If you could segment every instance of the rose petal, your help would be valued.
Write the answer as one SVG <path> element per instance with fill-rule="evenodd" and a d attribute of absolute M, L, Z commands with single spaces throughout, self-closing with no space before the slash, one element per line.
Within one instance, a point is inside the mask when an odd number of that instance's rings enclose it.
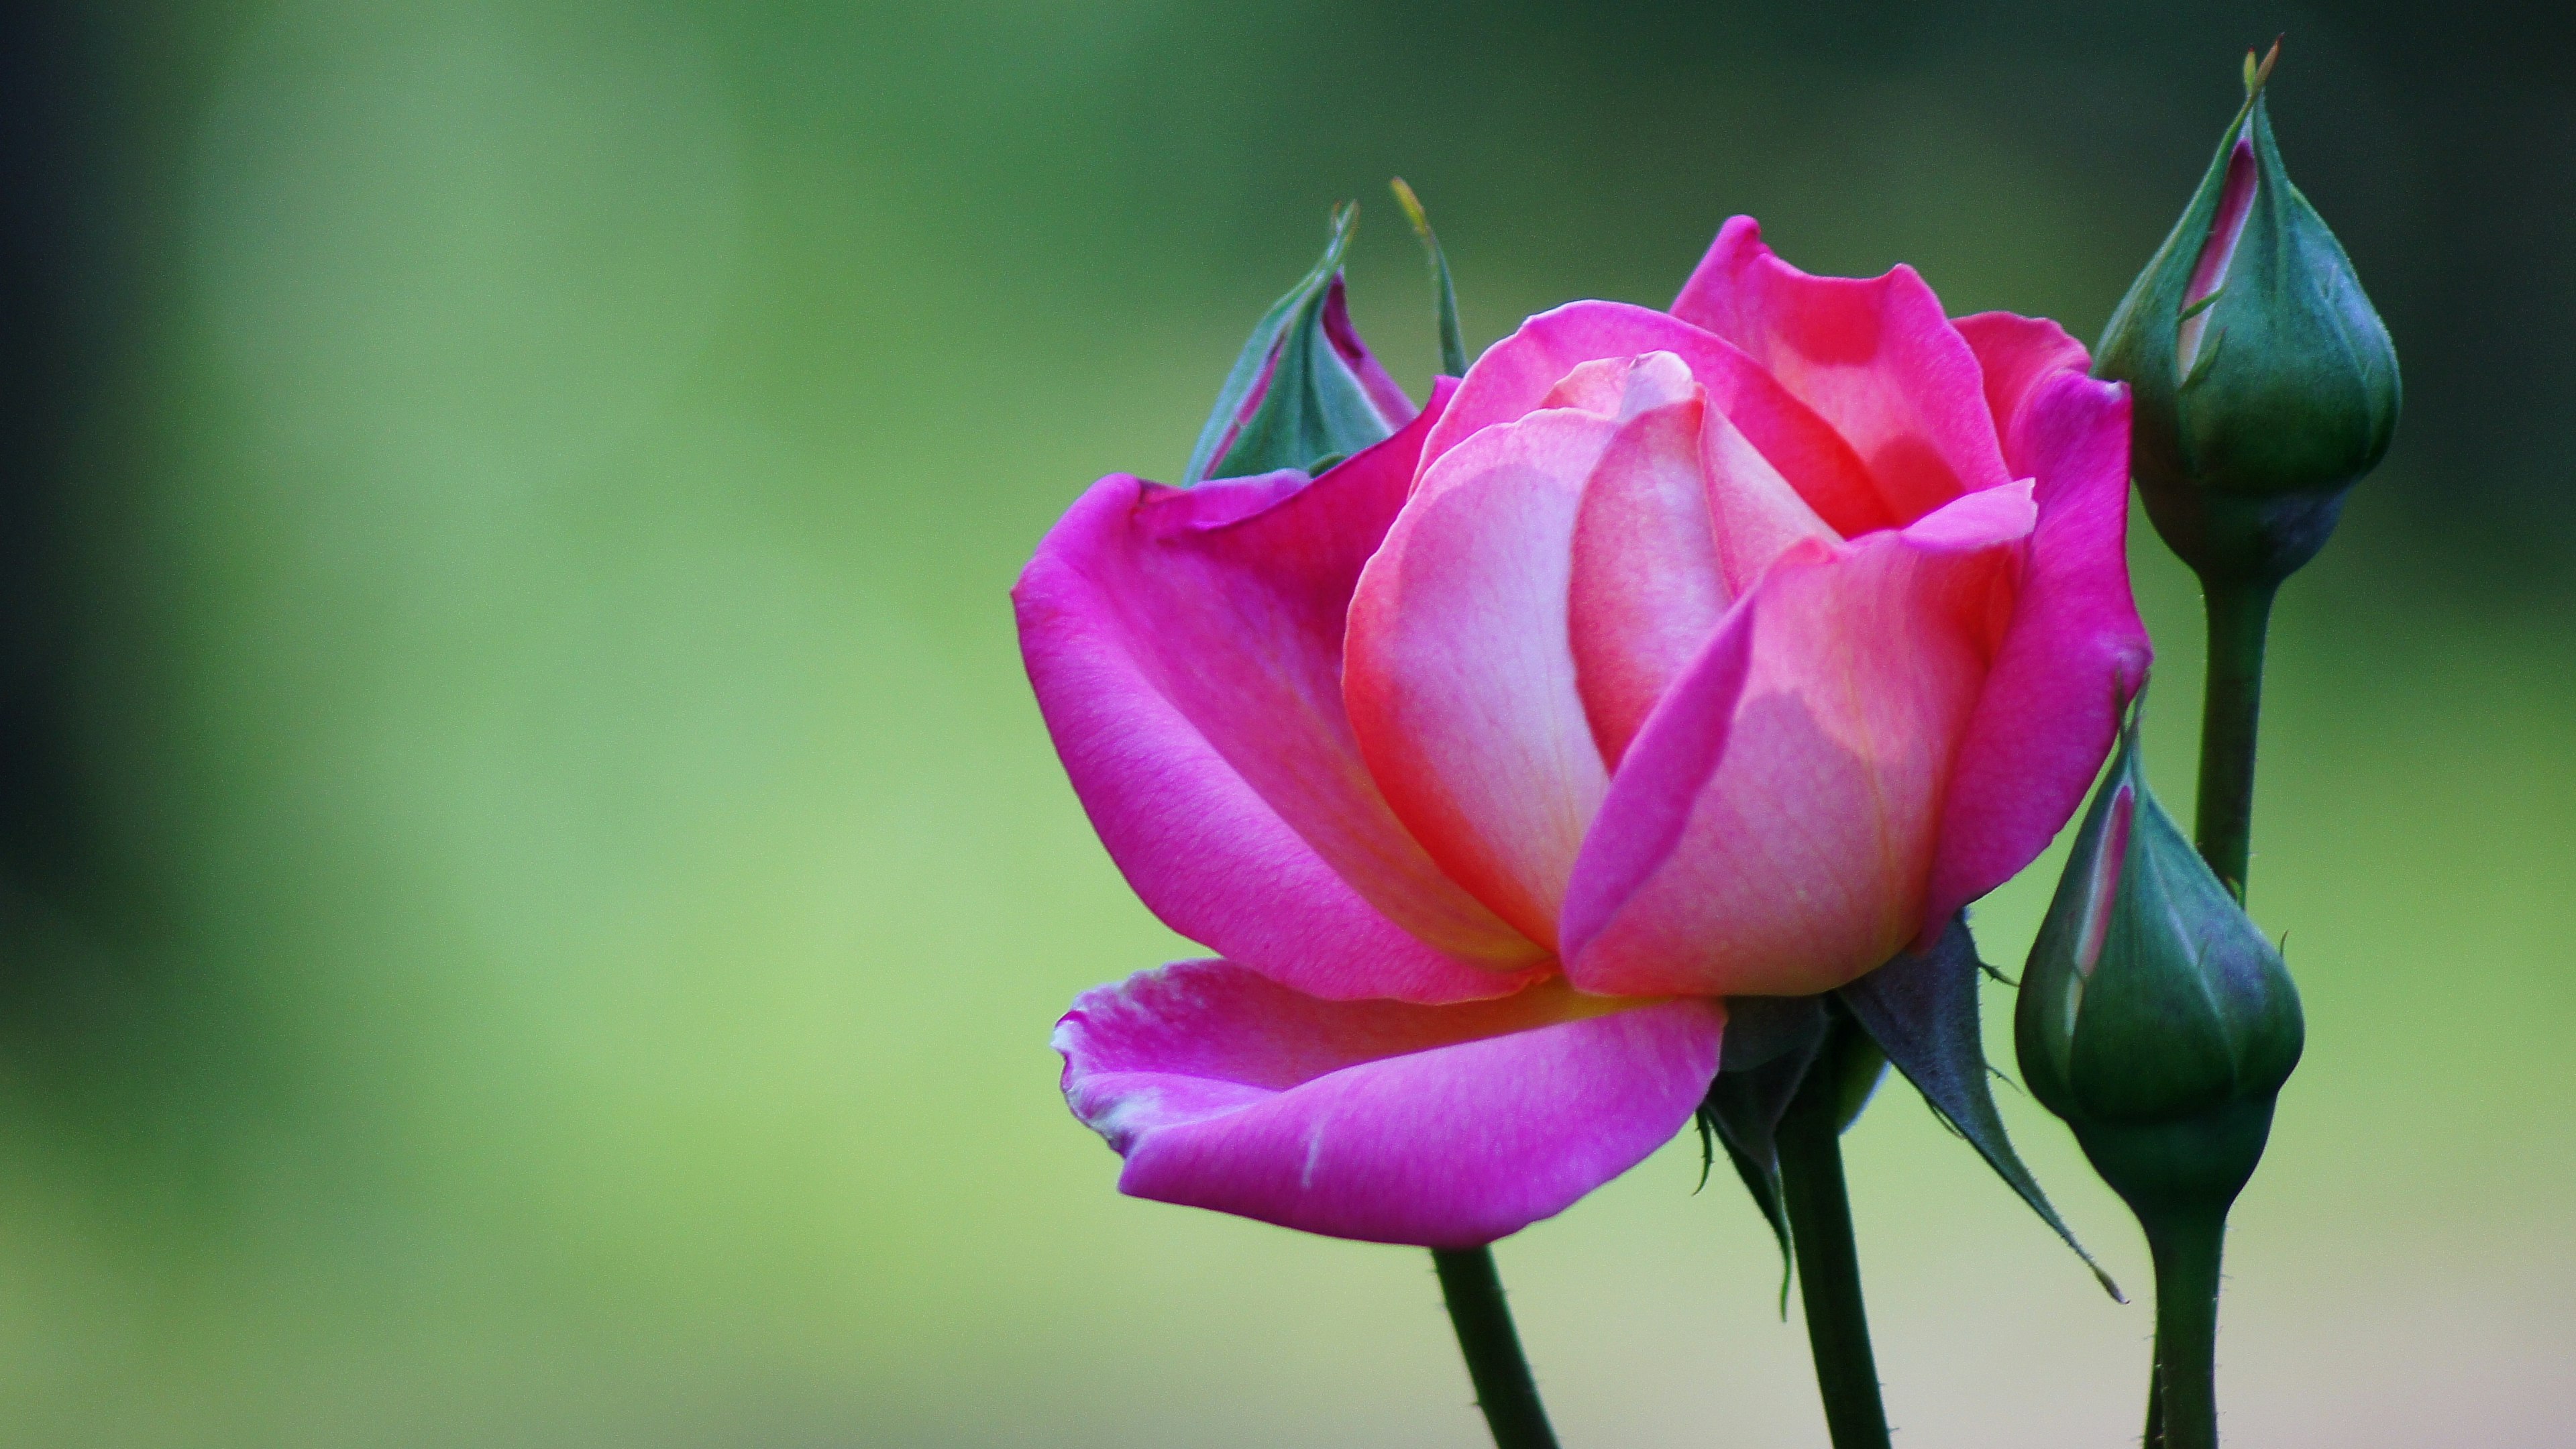
<path fill-rule="evenodd" d="M 1422 440 L 1446 398 L 1445 386 L 1415 423 L 1310 484 L 1294 473 L 1173 491 L 1115 476 L 1095 486 L 1048 536 L 1014 590 L 1025 658 L 1041 708 L 1073 784 L 1110 852 L 1146 904 L 1175 930 L 1315 995 L 1443 1001 L 1507 994 L 1545 954 L 1451 884 L 1397 822 L 1364 769 L 1340 701 L 1340 659 L 1347 603 L 1361 567 L 1401 505 Z"/>
<path fill-rule="evenodd" d="M 1674 304 L 1673 314 L 1732 342 L 1831 425 L 1866 462 L 1880 498 L 1895 522 L 1910 522 L 1960 496 L 2008 481 L 1976 358 L 1943 313 L 1931 289 L 1906 265 L 1868 280 L 1809 276 L 1783 262 L 1763 244 L 1754 219 L 1740 216 L 1729 220 Z"/>
<path fill-rule="evenodd" d="M 2091 363 L 2086 349 L 2055 322 L 2003 312 L 1989 312 L 1956 319 L 1954 325 L 1976 355 L 1983 375 L 1984 394 L 1998 437 L 2004 441 L 2006 466 L 2014 477 L 2031 477 L 2038 471 L 2012 447 L 2016 422 L 2035 388 L 2058 370 L 2086 371 Z"/>
<path fill-rule="evenodd" d="M 1600 755 L 1614 766 L 1649 711 L 1712 636 L 1732 599 L 1712 523 L 1700 440 L 1707 408 L 1699 396 L 1644 413 L 1620 427 L 1583 488 L 1574 528 L 1569 593 L 1569 633 L 1580 698 Z"/>
<path fill-rule="evenodd" d="M 1580 996 L 1553 978 L 1502 1000 L 1436 1007 L 1387 1002 L 1323 1003 L 1221 960 L 1180 963 L 1084 994 L 1056 1028 L 1068 1105 L 1126 1158 L 1119 1188 L 1134 1196 L 1224 1211 L 1330 1236 L 1448 1248 L 1484 1244 L 1561 1210 L 1649 1154 L 1688 1122 L 1717 1068 L 1723 1011 L 1712 1001 L 1635 1002 Z"/>
<path fill-rule="evenodd" d="M 2145 682 L 2153 648 L 2134 606 L 2126 565 L 2129 402 L 2124 388 L 2060 370 L 2031 389 L 2010 439 L 2010 454 L 2036 474 L 2036 516 L 2014 612 L 1960 747 L 1941 826 L 1937 859 L 1921 926 L 1935 934 L 1957 909 L 2010 879 L 2043 849 L 2074 812 L 2112 745 L 2121 709 Z"/>
<path fill-rule="evenodd" d="M 1572 541 L 1581 487 L 1619 425 L 1616 418 L 1571 408 L 1542 411 L 1480 433 L 1433 463 L 1362 576 L 1351 606 L 1343 691 L 1361 752 L 1397 815 L 1451 877 L 1527 936 L 1552 949 L 1565 880 L 1608 778 L 1586 721 L 1567 634 Z"/>
<path fill-rule="evenodd" d="M 1698 663 L 1673 687 L 1629 749 L 1573 875 L 1562 932 L 1568 975 L 1583 990 L 1621 994 L 1804 995 L 1831 989 L 1883 963 L 1914 937 L 1921 917 L 1951 761 L 1977 702 L 2020 547 L 2035 513 L 2024 484 L 1969 495 L 1911 527 L 1834 547 L 1810 543 L 1790 552 L 1738 605 Z"/>
<path fill-rule="evenodd" d="M 1717 407 L 1837 532 L 1849 537 L 1899 522 L 1887 510 L 1861 457 L 1829 424 L 1737 348 L 1701 328 L 1651 309 L 1603 301 L 1582 301 L 1533 317 L 1477 360 L 1425 447 L 1425 460 L 1435 460 L 1481 429 L 1510 421 L 1546 404 L 1551 394 L 1585 363 L 1666 351 L 1680 358 Z"/>
<path fill-rule="evenodd" d="M 1622 425 L 1586 483 L 1575 528 L 1569 628 L 1582 698 L 1600 752 L 1615 765 L 1657 701 L 1708 643 L 1730 604 L 1775 558 L 1802 539 L 1832 539 L 1832 533 L 1723 415 L 1708 407 L 1696 395 L 1640 414 Z"/>

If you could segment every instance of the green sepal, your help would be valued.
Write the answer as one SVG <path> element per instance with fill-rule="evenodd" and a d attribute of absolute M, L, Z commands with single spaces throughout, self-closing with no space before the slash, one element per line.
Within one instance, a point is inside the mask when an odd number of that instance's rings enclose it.
<path fill-rule="evenodd" d="M 1469 364 L 1458 317 L 1456 294 L 1452 275 L 1443 250 L 1429 222 L 1425 208 L 1409 184 L 1399 177 L 1391 180 L 1391 188 L 1414 231 L 1425 249 L 1434 287 L 1434 305 L 1444 374 L 1463 378 Z"/>
<path fill-rule="evenodd" d="M 1357 205 L 1345 202 L 1333 210 L 1327 247 L 1315 266 L 1261 318 L 1230 371 L 1184 471 L 1183 487 L 1211 478 L 1254 476 L 1286 468 L 1318 473 L 1328 461 L 1344 458 L 1388 437 L 1414 414 L 1410 404 L 1360 343 L 1348 320 L 1340 263 L 1356 226 Z"/>
<path fill-rule="evenodd" d="M 1988 1084 L 1992 1069 L 1984 1055 L 1978 1005 L 1979 981 L 1990 970 L 1982 964 L 1962 911 L 1929 950 L 1902 954 L 1835 994 L 1898 1070 L 1914 1084 L 1937 1116 L 1978 1151 L 1991 1168 L 2082 1259 L 2113 1299 L 2126 1302 L 2118 1286 L 2072 1234 L 2012 1146 Z"/>
<path fill-rule="evenodd" d="M 1782 1256 L 1780 1311 L 1785 1317 L 1794 1259 L 1791 1231 L 1785 1212 L 1776 1146 L 1777 1125 L 1827 1040 L 1830 1021 L 1822 997 L 1730 999 L 1723 1064 L 1695 1115 L 1703 1147 L 1703 1184 L 1712 1161 L 1711 1143 L 1722 1144 L 1742 1183 L 1772 1229 Z"/>
<path fill-rule="evenodd" d="M 1787 1218 L 1777 1151 L 1777 1130 L 1790 1102 L 1813 1070 L 1837 1073 L 1837 1130 L 1847 1131 L 1864 1109 L 1888 1065 L 1885 1055 L 1830 995 L 1803 997 L 1743 997 L 1729 999 L 1724 1064 L 1695 1115 L 1703 1152 L 1702 1187 L 1713 1167 L 1716 1148 L 1722 1145 L 1740 1180 L 1772 1229 L 1783 1258 L 1779 1308 L 1785 1318 L 1794 1265 L 1792 1230 Z"/>

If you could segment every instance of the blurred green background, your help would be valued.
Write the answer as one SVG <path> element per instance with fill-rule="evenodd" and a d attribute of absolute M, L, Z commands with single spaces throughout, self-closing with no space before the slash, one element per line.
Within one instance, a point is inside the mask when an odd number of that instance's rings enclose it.
<path fill-rule="evenodd" d="M 9 443 L 0 569 L 0 1443 L 57 1446 L 1456 1445 L 1480 1436 L 1425 1258 L 1116 1197 L 1112 1155 L 1062 1111 L 1047 1029 L 1076 990 L 1185 951 L 1131 899 L 1066 789 L 1020 677 L 1004 591 L 1046 525 L 1098 473 L 1174 474 L 1243 331 L 1313 255 L 1332 199 L 1368 207 L 1350 278 L 1360 326 L 1417 394 L 1435 357 L 1419 260 L 1383 187 L 1404 173 L 1442 225 L 1474 344 L 1575 295 L 1666 302 L 1724 216 L 1750 210 L 1799 265 L 1855 275 L 1914 261 L 1953 307 L 2049 313 L 2089 338 L 2182 203 L 2234 101 L 2240 49 L 2290 31 L 2274 107 L 2291 169 L 2342 235 L 2397 336 L 2410 391 L 2395 453 L 2280 612 L 2251 898 L 2305 987 L 2310 1049 L 2237 1222 L 2220 1385 L 2233 1441 L 2268 1446 L 2564 1445 L 2576 1404 L 2576 1080 L 2564 1045 L 2576 1023 L 2576 499 L 2563 430 L 2575 410 L 2576 66 L 2552 22 L 2471 6 L 1651 5 L 1189 5 L 1163 0 L 706 5 L 21 4 L 2 23 Z M 1890 1410 L 1908 1446 L 2134 1444 L 2150 1312 L 2116 1306 L 1898 1083 L 1848 1142 Z M 1569 1445 L 1821 1445 L 1800 1330 L 1775 1318 L 1776 1257 L 1754 1210 L 1684 1142 L 1499 1251 Z M 2162 788 L 2186 801 L 2199 652 L 2192 582 L 2138 529 L 2137 584 L 2162 651 L 2152 730 Z M 2068 1217 L 2135 1291 L 2148 1282 L 2134 1230 L 2054 1123 L 2008 1092 L 2004 1110 Z M 2053 855 L 1983 912 L 1988 957 L 2017 961 L 2054 875 Z"/>

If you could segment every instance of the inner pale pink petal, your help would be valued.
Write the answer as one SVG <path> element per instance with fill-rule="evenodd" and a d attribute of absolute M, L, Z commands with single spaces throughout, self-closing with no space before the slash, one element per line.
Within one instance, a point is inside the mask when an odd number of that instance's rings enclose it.
<path fill-rule="evenodd" d="M 1576 528 L 1571 627 L 1578 678 L 1597 743 L 1614 767 L 1655 705 L 1714 635 L 1727 609 L 1783 553 L 1805 539 L 1832 543 L 1837 537 L 1736 427 L 1695 391 L 1691 398 L 1636 415 L 1623 426 L 1588 481 Z"/>
<path fill-rule="evenodd" d="M 1484 430 L 1432 463 L 1362 576 L 1352 602 L 1343 689 L 1360 750 L 1394 812 L 1453 880 L 1530 938 L 1552 949 L 1567 874 L 1607 783 L 1607 770 L 1587 722 L 1568 636 L 1573 539 L 1582 487 L 1620 424 L 1589 411 L 1557 408 Z"/>
<path fill-rule="evenodd" d="M 2018 521 L 2006 510 L 1978 510 L 1991 532 L 1975 547 L 1966 528 L 1937 519 L 1925 538 L 1883 532 L 1837 548 L 1811 543 L 1788 553 L 1741 604 L 1710 655 L 1713 666 L 1731 633 L 1749 626 L 1749 660 L 1736 670 L 1695 665 L 1632 744 L 1579 868 L 1564 938 L 1569 976 L 1585 990 L 1775 995 L 1827 991 L 1883 963 L 1917 933 L 1951 761 L 1984 682 L 1996 591 L 2008 590 L 2030 516 L 2026 489 L 2021 494 Z M 1673 800 L 1690 802 L 1676 823 Z"/>
<path fill-rule="evenodd" d="M 1662 693 L 1707 643 L 1732 599 L 1711 518 L 1710 487 L 1702 466 L 1703 421 L 1710 410 L 1697 395 L 1641 414 L 1622 426 L 1585 485 L 1574 536 L 1569 628 L 1584 707 L 1600 751 L 1614 766 Z"/>
<path fill-rule="evenodd" d="M 1684 359 L 1668 351 L 1652 351 L 1634 357 L 1597 359 L 1578 366 L 1546 394 L 1541 408 L 1572 407 L 1625 420 L 1650 409 L 1661 407 L 1696 395 L 1701 390 Z"/>
<path fill-rule="evenodd" d="M 1800 542 L 1811 540 L 1838 541 L 1837 535 L 1778 470 L 1723 413 L 1712 408 L 1704 426 L 1701 441 L 1710 517 L 1729 598 L 1748 591 L 1773 562 Z"/>
<path fill-rule="evenodd" d="M 1572 408 L 1607 416 L 1617 414 L 1626 395 L 1628 378 L 1638 359 L 1626 356 L 1589 360 L 1575 367 L 1546 392 L 1537 405 L 1539 409 Z"/>

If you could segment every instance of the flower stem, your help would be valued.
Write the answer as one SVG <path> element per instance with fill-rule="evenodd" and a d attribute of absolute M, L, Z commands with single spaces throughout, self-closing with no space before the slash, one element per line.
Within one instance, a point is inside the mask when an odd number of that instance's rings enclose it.
<path fill-rule="evenodd" d="M 2241 904 L 2246 893 L 2257 742 L 2268 621 L 2277 585 L 2219 582 L 2205 586 L 2208 643 L 2194 842 L 2200 853 Z"/>
<path fill-rule="evenodd" d="M 1432 1251 L 1435 1266 L 1478 1401 L 1498 1449 L 1556 1449 L 1556 1441 L 1518 1339 L 1490 1247 Z"/>
<path fill-rule="evenodd" d="M 2260 708 L 2269 618 L 2278 584 L 2204 580 L 2207 656 L 2194 829 L 2196 849 L 2241 905 L 2246 900 Z M 2144 1439 L 2145 1449 L 2214 1449 L 2217 1445 L 2213 1380 L 2219 1261 L 2226 1227 L 2223 1211 L 2208 1223 L 2148 1233 L 2157 1273 L 2157 1336 Z"/>
<path fill-rule="evenodd" d="M 2160 1224 L 2148 1232 L 2156 1279 L 2157 1313 L 2154 1366 L 2144 1449 L 2217 1449 L 2218 1439 L 2214 1383 L 2214 1355 L 2225 1223 L 2222 1211 Z"/>
<path fill-rule="evenodd" d="M 1831 1041 L 1783 1112 L 1776 1138 L 1783 1197 L 1819 1388 L 1833 1449 L 1889 1449 L 1890 1441 L 1867 1326 L 1860 1273 L 1840 1150 L 1842 1074 L 1834 1069 Z"/>

